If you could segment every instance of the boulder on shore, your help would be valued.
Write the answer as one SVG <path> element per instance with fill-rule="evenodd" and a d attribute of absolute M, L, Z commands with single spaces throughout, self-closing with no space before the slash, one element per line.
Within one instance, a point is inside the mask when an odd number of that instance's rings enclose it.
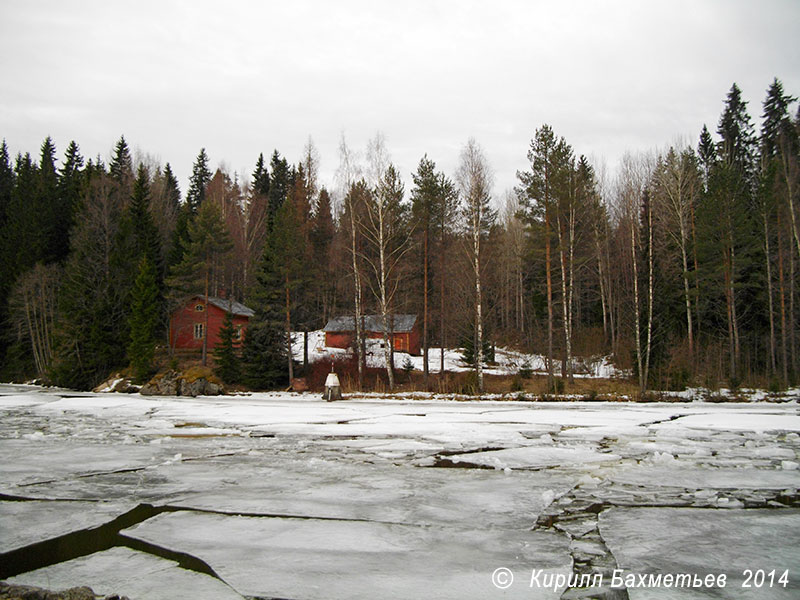
<path fill-rule="evenodd" d="M 145 395 L 188 396 L 195 397 L 201 395 L 219 395 L 223 390 L 222 384 L 213 374 L 210 369 L 195 367 L 182 373 L 174 370 L 159 374 L 154 377 L 140 389 L 140 394 Z"/>
<path fill-rule="evenodd" d="M 93 389 L 94 392 L 107 392 L 130 393 L 134 393 L 139 391 L 139 387 L 133 384 L 130 378 L 126 377 L 121 374 L 114 374 L 105 381 Z"/>
<path fill-rule="evenodd" d="M 0 599 L 51 600 L 96 600 L 98 597 L 91 588 L 85 586 L 71 588 L 63 591 L 55 592 L 32 586 L 14 585 L 4 582 L 0 582 Z M 114 594 L 105 597 L 105 600 L 129 600 L 125 597 Z"/>

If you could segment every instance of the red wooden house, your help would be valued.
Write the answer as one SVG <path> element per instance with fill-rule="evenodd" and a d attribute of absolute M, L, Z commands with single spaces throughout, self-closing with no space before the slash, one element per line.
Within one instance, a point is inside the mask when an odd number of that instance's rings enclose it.
<path fill-rule="evenodd" d="M 389 316 L 390 326 L 390 338 L 395 351 L 419 355 L 421 348 L 421 340 L 416 315 L 398 315 Z M 332 318 L 324 328 L 326 346 L 337 348 L 348 348 L 352 345 L 355 335 L 355 318 L 351 316 Z M 379 315 L 361 316 L 363 329 L 366 338 L 375 339 L 383 339 L 383 318 Z"/>
<path fill-rule="evenodd" d="M 209 297 L 207 306 L 204 295 L 196 295 L 186 299 L 178 308 L 172 312 L 170 319 L 169 338 L 171 347 L 178 349 L 185 349 L 202 350 L 203 340 L 206 324 L 208 324 L 208 338 L 207 347 L 210 352 L 219 342 L 219 332 L 222 327 L 226 312 L 232 313 L 234 326 L 236 331 L 235 342 L 238 346 L 243 339 L 250 317 L 254 316 L 254 311 L 242 304 L 232 300 L 215 297 Z"/>

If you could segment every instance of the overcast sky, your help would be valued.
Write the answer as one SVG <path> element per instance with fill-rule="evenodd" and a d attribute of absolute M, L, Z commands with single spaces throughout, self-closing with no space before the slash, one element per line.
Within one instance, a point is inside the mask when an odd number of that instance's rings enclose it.
<path fill-rule="evenodd" d="M 726 94 L 735 80 L 742 89 L 754 121 L 759 125 L 765 91 L 776 75 L 789 93 L 800 96 L 799 0 L 719 1 L 688 0 L 607 2 L 599 1 L 358 1 L 204 2 L 37 1 L 0 3 L 0 133 L 13 153 L 29 151 L 37 157 L 44 137 L 53 136 L 60 159 L 70 139 L 78 142 L 85 157 L 108 157 L 121 134 L 132 148 L 171 163 L 185 193 L 190 168 L 201 147 L 206 147 L 213 168 L 221 164 L 248 178 L 261 151 L 267 158 L 275 148 L 292 163 L 298 162 L 310 135 L 321 154 L 321 183 L 332 186 L 342 133 L 351 147 L 361 151 L 377 130 L 384 133 L 391 156 L 410 190 L 412 173 L 425 153 L 452 177 L 460 149 L 471 135 L 481 144 L 495 173 L 495 196 L 516 184 L 515 171 L 526 168 L 526 150 L 536 129 L 547 122 L 580 153 L 605 161 L 612 171 L 624 152 L 657 149 L 684 137 L 694 145 L 704 122 L 714 132 Z"/>

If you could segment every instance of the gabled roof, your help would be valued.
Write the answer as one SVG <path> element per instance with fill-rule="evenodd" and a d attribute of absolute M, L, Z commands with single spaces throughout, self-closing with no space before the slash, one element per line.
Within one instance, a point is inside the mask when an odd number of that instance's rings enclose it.
<path fill-rule="evenodd" d="M 254 310 L 240 303 L 233 300 L 216 297 L 209 297 L 208 302 L 226 312 L 231 312 L 234 316 L 238 316 L 250 318 L 255 314 Z M 204 299 L 204 296 L 200 295 L 196 295 L 191 297 L 193 299 L 197 298 Z"/>
<path fill-rule="evenodd" d="M 417 319 L 417 315 L 411 314 L 398 314 L 389 316 L 389 329 L 397 333 L 406 333 L 411 331 Z M 352 316 L 342 316 L 331 319 L 325 326 L 323 331 L 332 333 L 353 332 L 355 329 L 355 318 Z M 383 320 L 381 315 L 368 315 L 362 317 L 365 331 L 370 332 L 383 332 Z"/>

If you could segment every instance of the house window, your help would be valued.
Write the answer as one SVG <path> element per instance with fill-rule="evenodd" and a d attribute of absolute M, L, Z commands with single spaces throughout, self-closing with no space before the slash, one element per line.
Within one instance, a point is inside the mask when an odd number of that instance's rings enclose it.
<path fill-rule="evenodd" d="M 238 341 L 242 339 L 243 331 L 243 325 L 239 324 L 235 326 L 234 336 L 234 340 Z"/>
<path fill-rule="evenodd" d="M 204 335 L 204 324 L 202 323 L 195 323 L 194 326 L 194 339 L 203 339 Z"/>
<path fill-rule="evenodd" d="M 195 311 L 198 312 L 204 312 L 205 308 L 203 304 L 199 303 L 195 305 Z"/>

